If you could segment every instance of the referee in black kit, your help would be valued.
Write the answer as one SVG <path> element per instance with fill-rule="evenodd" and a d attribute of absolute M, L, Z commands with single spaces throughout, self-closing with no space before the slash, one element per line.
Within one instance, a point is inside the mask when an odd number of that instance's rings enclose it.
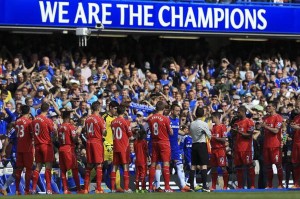
<path fill-rule="evenodd" d="M 200 169 L 202 181 L 203 183 L 203 187 L 202 191 L 205 192 L 210 192 L 210 191 L 207 186 L 207 166 L 209 162 L 209 156 L 207 148 L 206 137 L 207 135 L 210 140 L 211 136 L 211 132 L 210 131 L 207 123 L 202 121 L 200 118 L 204 116 L 204 112 L 203 108 L 199 107 L 196 110 L 196 120 L 191 123 L 190 128 L 191 135 L 192 139 L 192 157 L 191 162 L 192 164 L 189 178 L 190 182 L 190 188 L 194 190 L 194 182 L 196 166 L 200 164 Z"/>

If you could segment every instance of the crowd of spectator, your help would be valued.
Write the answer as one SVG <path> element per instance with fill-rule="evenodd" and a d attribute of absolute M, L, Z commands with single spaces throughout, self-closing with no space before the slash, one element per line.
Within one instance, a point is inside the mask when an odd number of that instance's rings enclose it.
<path fill-rule="evenodd" d="M 102 113 L 108 112 L 108 104 L 112 101 L 124 104 L 128 107 L 128 119 L 132 121 L 133 126 L 145 122 L 136 115 L 146 118 L 153 110 L 157 101 L 163 101 L 170 106 L 175 103 L 180 105 L 180 125 L 185 126 L 190 124 L 193 120 L 197 107 L 203 107 L 205 111 L 204 121 L 212 128 L 211 115 L 214 111 L 222 113 L 222 122 L 227 126 L 230 133 L 230 122 L 240 105 L 245 105 L 248 111 L 247 116 L 253 119 L 256 123 L 255 159 L 260 161 L 260 122 L 265 114 L 267 103 L 272 102 L 277 102 L 277 112 L 284 116 L 283 131 L 285 136 L 284 143 L 286 156 L 290 155 L 290 148 L 288 144 L 291 140 L 289 124 L 291 118 L 300 107 L 296 102 L 299 98 L 299 93 L 300 57 L 297 57 L 297 51 L 292 52 L 293 57 L 287 56 L 289 52 L 282 49 L 269 49 L 265 51 L 254 48 L 250 51 L 244 52 L 235 51 L 237 55 L 232 54 L 234 45 L 229 47 L 223 48 L 217 53 L 213 54 L 208 45 L 203 43 L 201 47 L 199 42 L 184 44 L 184 42 L 167 42 L 152 38 L 138 41 L 132 38 L 120 39 L 109 39 L 100 44 L 96 42 L 89 47 L 82 49 L 76 48 L 76 43 L 71 43 L 66 47 L 51 42 L 47 43 L 47 38 L 31 44 L 16 37 L 11 46 L 2 46 L 0 52 L 1 97 L 0 102 L 0 134 L 4 141 L 4 135 L 11 129 L 10 123 L 20 116 L 20 106 L 25 103 L 31 107 L 31 113 L 33 117 L 40 113 L 40 106 L 42 102 L 49 102 L 51 106 L 48 117 L 52 118 L 57 125 L 62 123 L 60 109 L 65 108 L 74 110 L 72 118 L 76 126 L 83 126 L 85 118 L 91 113 L 90 106 L 93 102 L 98 101 L 102 104 Z M 79 160 L 85 165 L 85 139 L 83 135 L 78 140 L 76 149 Z M 249 55 L 242 58 L 238 55 Z M 6 151 L 2 151 L 3 156 Z"/>

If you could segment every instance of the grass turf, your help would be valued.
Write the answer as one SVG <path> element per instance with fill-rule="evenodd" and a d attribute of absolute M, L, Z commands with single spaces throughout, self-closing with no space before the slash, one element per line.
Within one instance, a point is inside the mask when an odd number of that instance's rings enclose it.
<path fill-rule="evenodd" d="M 248 199 L 282 199 L 299 198 L 300 192 L 298 191 L 290 191 L 288 192 L 260 192 L 248 193 L 244 192 L 234 193 L 223 193 L 225 192 L 219 193 L 218 192 L 212 193 L 201 193 L 197 192 L 193 193 L 182 193 L 178 192 L 172 193 L 157 193 L 135 194 L 137 193 L 129 194 L 123 194 L 119 193 L 113 194 L 97 194 L 79 195 L 75 194 L 69 195 L 42 195 L 20 196 L 9 196 L 4 198 L 9 198 L 32 199 L 44 199 L 48 198 L 71 199 L 105 199 L 121 199 L 119 198 L 126 199 L 161 199 L 159 198 L 168 199 L 197 199 L 201 198 L 206 199 Z"/>

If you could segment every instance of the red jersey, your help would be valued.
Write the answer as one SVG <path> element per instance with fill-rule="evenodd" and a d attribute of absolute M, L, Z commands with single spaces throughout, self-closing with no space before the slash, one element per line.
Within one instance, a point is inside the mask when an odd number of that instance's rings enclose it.
<path fill-rule="evenodd" d="M 165 141 L 169 142 L 169 132 L 171 132 L 170 119 L 167 117 L 163 115 L 159 114 L 155 114 L 151 116 L 150 116 L 148 120 L 149 127 L 150 129 L 152 142 L 159 141 Z"/>
<path fill-rule="evenodd" d="M 73 147 L 75 147 L 75 144 L 72 138 L 76 136 L 76 127 L 70 123 L 63 123 L 60 127 L 58 131 L 58 138 L 60 146 L 59 150 L 63 150 L 66 149 L 68 150 L 70 146 Z"/>
<path fill-rule="evenodd" d="M 265 128 L 264 131 L 264 147 L 267 148 L 273 148 L 280 147 L 281 145 L 282 137 L 281 139 L 282 129 L 282 124 L 283 118 L 278 114 L 274 114 L 276 115 L 272 115 L 264 117 L 263 120 L 266 125 L 272 128 L 276 128 L 279 129 L 279 132 L 277 133 L 276 134 L 270 131 Z"/>
<path fill-rule="evenodd" d="M 113 148 L 114 152 L 125 152 L 129 146 L 129 139 L 132 135 L 132 133 L 130 127 L 130 122 L 122 117 L 118 117 L 111 122 L 111 126 L 113 134 Z"/>
<path fill-rule="evenodd" d="M 214 125 L 211 132 L 212 135 L 211 144 L 212 149 L 223 148 L 225 148 L 226 147 L 224 142 L 217 141 L 217 140 L 212 137 L 223 138 L 227 137 L 226 136 L 227 129 L 225 125 L 224 124 L 220 124 L 218 125 Z"/>
<path fill-rule="evenodd" d="M 242 136 L 239 132 L 246 133 L 248 134 L 249 131 L 253 131 L 254 129 L 255 124 L 254 123 L 251 119 L 247 118 L 240 120 L 235 123 L 237 126 L 238 134 L 237 132 L 234 148 L 235 146 L 235 151 L 243 152 L 246 151 L 252 151 L 252 144 L 253 140 L 251 135 L 251 137 L 246 137 Z"/>
<path fill-rule="evenodd" d="M 300 144 L 300 130 L 294 130 L 293 143 L 296 144 Z M 296 125 L 300 125 L 300 115 L 299 115 L 295 117 L 293 121 L 293 123 L 298 124 Z"/>
<path fill-rule="evenodd" d="M 33 147 L 32 140 L 32 120 L 23 116 L 16 121 L 15 126 L 17 134 L 17 152 L 32 152 Z"/>
<path fill-rule="evenodd" d="M 148 152 L 147 141 L 145 140 L 136 140 L 134 143 L 134 149 L 136 157 L 135 165 L 139 166 L 140 165 L 146 165 L 147 163 L 147 150 Z"/>
<path fill-rule="evenodd" d="M 85 126 L 87 134 L 87 140 L 90 141 L 96 141 L 102 143 L 103 132 L 106 130 L 105 123 L 105 122 L 102 117 L 98 115 L 93 114 L 89 116 L 88 117 L 85 122 Z"/>
<path fill-rule="evenodd" d="M 52 144 L 51 138 L 51 134 L 54 130 L 54 124 L 52 120 L 43 115 L 39 115 L 33 120 L 32 125 L 32 126 L 34 134 L 34 141 L 35 145 L 42 144 Z"/>

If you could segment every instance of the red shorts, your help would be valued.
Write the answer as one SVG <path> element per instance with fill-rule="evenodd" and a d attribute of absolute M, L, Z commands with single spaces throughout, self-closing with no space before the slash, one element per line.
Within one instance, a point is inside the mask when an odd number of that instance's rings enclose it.
<path fill-rule="evenodd" d="M 113 165 L 120 165 L 129 164 L 130 162 L 130 150 L 128 146 L 127 150 L 126 150 L 123 152 L 113 152 Z"/>
<path fill-rule="evenodd" d="M 277 164 L 281 164 L 282 162 L 282 155 L 281 148 L 279 147 L 275 147 L 277 148 L 264 148 L 263 153 L 264 164 L 266 165 Z"/>
<path fill-rule="evenodd" d="M 212 152 L 210 156 L 210 165 L 213 167 L 225 167 L 226 165 L 226 149 L 224 148 L 221 148 L 217 149 L 212 149 Z"/>
<path fill-rule="evenodd" d="M 66 170 L 73 169 L 78 167 L 76 156 L 74 151 L 70 148 L 69 150 L 64 149 L 59 151 L 59 163 L 60 169 Z"/>
<path fill-rule="evenodd" d="M 291 162 L 294 164 L 296 163 L 300 163 L 300 144 L 293 143 L 295 144 L 293 144 L 292 153 L 292 158 Z"/>
<path fill-rule="evenodd" d="M 33 152 L 18 152 L 16 158 L 17 158 L 16 160 L 16 164 L 17 168 L 30 168 L 31 171 L 33 164 L 33 158 L 34 160 L 33 155 L 34 157 Z"/>
<path fill-rule="evenodd" d="M 49 144 L 39 144 L 35 146 L 35 160 L 37 163 L 41 163 L 52 162 L 54 161 L 54 155 L 53 146 Z"/>
<path fill-rule="evenodd" d="M 152 153 L 151 162 L 170 162 L 171 155 L 171 151 L 170 142 L 152 142 Z"/>
<path fill-rule="evenodd" d="M 234 162 L 235 166 L 238 166 L 249 165 L 253 163 L 252 155 L 252 151 L 236 151 L 238 152 L 234 152 Z"/>
<path fill-rule="evenodd" d="M 147 170 L 147 166 L 145 165 L 136 165 L 136 169 L 135 167 L 136 171 L 136 180 L 142 179 L 146 177 Z"/>
<path fill-rule="evenodd" d="M 86 147 L 87 159 L 87 163 L 91 164 L 98 163 L 102 163 L 104 159 L 103 156 L 104 156 L 104 152 L 102 143 L 88 142 L 87 143 Z"/>

